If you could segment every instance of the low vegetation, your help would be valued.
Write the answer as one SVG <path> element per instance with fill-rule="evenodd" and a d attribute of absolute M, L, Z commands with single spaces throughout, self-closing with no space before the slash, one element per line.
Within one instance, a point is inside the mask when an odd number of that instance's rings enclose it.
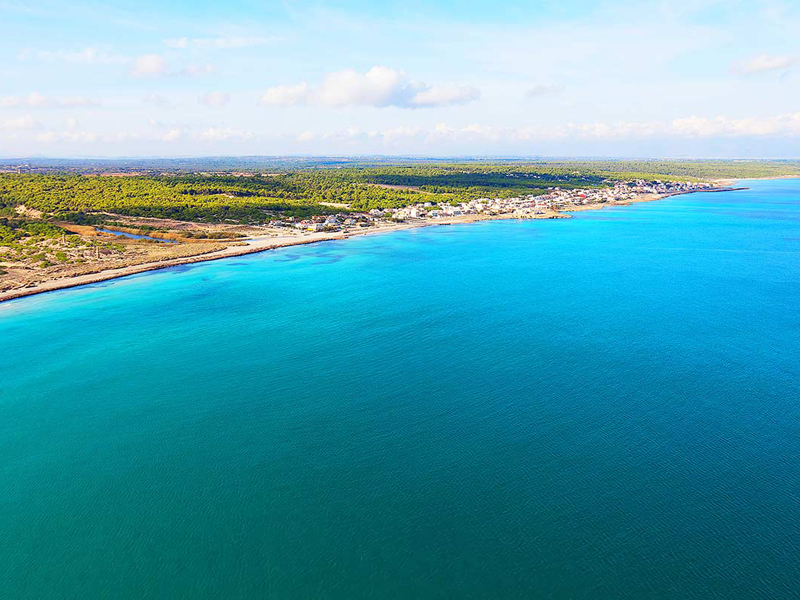
<path fill-rule="evenodd" d="M 421 159 L 372 159 L 312 158 L 264 159 L 254 157 L 238 159 L 189 159 L 130 161 L 30 161 L 24 165 L 0 164 L 0 290 L 29 286 L 51 276 L 91 272 L 118 266 L 197 255 L 225 247 L 223 242 L 264 231 L 261 225 L 272 224 L 272 235 L 287 230 L 274 227 L 314 216 L 398 208 L 416 204 L 447 205 L 482 198 L 509 198 L 545 194 L 557 187 L 563 190 L 610 187 L 621 181 L 687 181 L 768 177 L 800 177 L 800 161 L 672 161 L 482 160 L 436 161 Z M 184 242 L 171 245 L 152 240 L 118 238 L 96 231 L 96 227 Z"/>
<path fill-rule="evenodd" d="M 527 194 L 541 194 L 554 187 L 565 189 L 603 187 L 616 181 L 636 179 L 671 181 L 729 178 L 800 176 L 800 161 L 576 161 L 468 160 L 457 162 L 409 160 L 284 159 L 261 159 L 267 170 L 256 168 L 259 162 L 255 159 L 229 159 L 227 172 L 201 171 L 203 167 L 221 168 L 225 159 L 198 159 L 194 162 L 164 161 L 160 174 L 153 174 L 159 162 L 147 163 L 153 169 L 146 174 L 124 171 L 125 177 L 105 176 L 102 168 L 93 162 L 58 161 L 55 167 L 28 167 L 36 173 L 0 173 L 0 215 L 13 216 L 18 206 L 42 215 L 42 229 L 28 233 L 48 236 L 47 221 L 87 225 L 114 224 L 117 215 L 213 223 L 261 224 L 276 218 L 300 218 L 341 212 L 400 207 L 421 202 L 456 202 L 482 197 L 510 197 Z M 134 163 L 106 161 L 110 168 L 134 169 Z M 188 165 L 195 165 L 197 172 L 184 172 Z M 70 172 L 54 172 L 58 167 Z"/>

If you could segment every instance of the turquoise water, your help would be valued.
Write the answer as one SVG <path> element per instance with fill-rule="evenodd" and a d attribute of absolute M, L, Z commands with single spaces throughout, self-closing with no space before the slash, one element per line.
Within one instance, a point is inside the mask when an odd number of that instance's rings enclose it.
<path fill-rule="evenodd" d="M 750 191 L 699 194 L 581 214 L 570 220 L 488 222 L 355 238 L 173 269 L 0 304 L 0 586 L 6 598 L 682 598 L 785 599 L 800 592 L 800 180 L 752 182 Z"/>

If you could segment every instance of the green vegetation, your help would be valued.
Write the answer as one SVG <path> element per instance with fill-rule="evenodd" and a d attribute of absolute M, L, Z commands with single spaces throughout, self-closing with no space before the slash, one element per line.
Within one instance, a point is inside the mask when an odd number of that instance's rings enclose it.
<path fill-rule="evenodd" d="M 478 184 L 474 187 L 466 186 L 469 178 L 462 173 L 451 184 L 446 181 L 447 173 L 417 173 L 412 180 L 429 188 L 438 196 L 416 191 L 388 189 L 369 184 L 406 180 L 408 175 L 378 172 L 320 170 L 291 173 L 273 176 L 233 177 L 228 176 L 92 177 L 77 175 L 0 175 L 0 203 L 6 207 L 21 205 L 44 212 L 56 219 L 83 224 L 100 224 L 104 216 L 90 213 L 111 213 L 132 216 L 170 218 L 189 221 L 261 223 L 277 216 L 306 218 L 312 215 L 334 213 L 342 210 L 320 204 L 325 202 L 350 204 L 354 210 L 405 205 L 427 200 L 450 201 L 471 197 L 494 188 L 503 193 L 513 193 L 518 188 L 513 181 L 496 181 L 505 176 L 477 174 L 471 179 Z M 542 187 L 534 184 L 532 190 Z"/>
<path fill-rule="evenodd" d="M 457 162 L 405 159 L 252 159 L 187 159 L 183 161 L 146 161 L 148 174 L 124 177 L 97 176 L 105 163 L 62 161 L 57 164 L 71 172 L 54 173 L 44 166 L 31 174 L 0 174 L 0 218 L 15 219 L 18 205 L 44 213 L 41 222 L 15 225 L 12 233 L 0 228 L 0 239 L 19 234 L 20 226 L 29 235 L 44 237 L 60 236 L 64 233 L 51 222 L 62 221 L 85 225 L 112 225 L 119 220 L 114 215 L 167 218 L 212 223 L 224 222 L 258 224 L 277 218 L 302 217 L 348 211 L 332 204 L 347 205 L 353 211 L 404 206 L 420 202 L 453 203 L 479 197 L 502 197 L 546 193 L 549 188 L 602 187 L 621 180 L 697 180 L 701 179 L 800 176 L 800 161 L 732 161 L 606 160 L 602 161 L 552 160 L 462 160 Z M 109 162 L 108 169 L 137 169 L 136 162 Z"/>
<path fill-rule="evenodd" d="M 60 237 L 66 233 L 65 230 L 50 223 L 39 221 L 33 221 L 22 218 L 17 219 L 11 218 L 0 218 L 0 243 L 5 244 L 10 244 L 24 238 L 29 238 L 33 239 L 38 238 L 53 238 Z"/>
<path fill-rule="evenodd" d="M 242 182 L 235 178 L 213 177 L 140 177 L 118 178 L 75 175 L 6 175 L 0 176 L 0 204 L 7 206 L 23 205 L 43 212 L 57 219 L 83 224 L 98 224 L 104 221 L 103 216 L 89 213 L 113 213 L 132 216 L 171 218 L 190 221 L 234 222 L 259 222 L 274 213 L 303 217 L 321 212 L 333 212 L 325 207 L 314 207 L 310 201 L 298 202 L 294 199 L 301 194 L 283 185 L 277 184 L 269 178 L 260 178 L 256 181 Z"/>
<path fill-rule="evenodd" d="M 207 222 L 262 223 L 276 217 L 306 218 L 313 215 L 342 212 L 341 208 L 328 206 L 324 203 L 347 204 L 354 211 L 403 206 L 420 202 L 455 202 L 487 195 L 504 196 L 545 193 L 548 187 L 559 186 L 563 188 L 602 186 L 605 175 L 574 173 L 569 170 L 518 166 L 476 165 L 427 165 L 368 168 L 319 169 L 243 177 L 224 175 L 201 175 L 101 177 L 72 174 L 0 174 L 0 207 L 7 209 L 20 205 L 43 212 L 56 220 L 89 225 L 108 223 L 113 214 Z M 411 187 L 416 189 L 400 189 L 387 186 Z"/>
<path fill-rule="evenodd" d="M 85 240 L 79 236 L 70 234 L 62 228 L 47 222 L 20 217 L 1 217 L 0 222 L 0 262 L 22 262 L 44 268 L 56 263 L 68 263 L 82 256 L 83 251 L 96 245 L 102 246 Z M 1 269 L 2 274 L 6 273 L 5 269 Z M 101 247 L 109 247 L 108 243 Z"/>
<path fill-rule="evenodd" d="M 800 161 L 792 160 L 622 160 L 605 160 L 603 161 L 551 161 L 536 163 L 556 168 L 571 168 L 582 171 L 591 171 L 597 174 L 603 174 L 618 179 L 625 179 L 627 175 L 645 178 L 658 176 L 663 180 L 669 179 L 690 180 L 800 177 Z"/>

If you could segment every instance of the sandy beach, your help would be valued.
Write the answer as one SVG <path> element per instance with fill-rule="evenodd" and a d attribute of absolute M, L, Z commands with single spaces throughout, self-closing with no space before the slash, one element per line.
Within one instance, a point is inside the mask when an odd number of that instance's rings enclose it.
<path fill-rule="evenodd" d="M 430 221 L 407 222 L 387 226 L 343 232 L 326 232 L 279 236 L 256 236 L 236 241 L 236 245 L 232 245 L 220 250 L 179 258 L 142 263 L 119 268 L 112 268 L 84 274 L 51 279 L 28 287 L 0 292 L 0 302 L 41 293 L 85 285 L 145 272 L 189 264 L 234 257 L 286 247 L 316 243 L 321 241 L 340 240 L 361 235 L 372 235 L 414 228 L 475 222 L 481 220 L 511 218 L 510 214 L 506 216 L 483 217 L 479 215 L 468 215 L 460 217 Z M 556 218 L 554 215 L 545 218 Z"/>
<path fill-rule="evenodd" d="M 0 302 L 52 291 L 85 285 L 155 270 L 239 256 L 292 246 L 310 244 L 324 241 L 339 240 L 361 235 L 372 235 L 416 228 L 463 224 L 489 220 L 515 219 L 522 218 L 511 214 L 497 215 L 486 215 L 474 214 L 433 220 L 429 219 L 409 221 L 392 225 L 342 232 L 326 232 L 279 236 L 256 236 L 236 241 L 235 245 L 228 246 L 222 249 L 195 255 L 102 270 L 96 272 L 50 279 L 27 287 L 0 292 Z M 557 212 L 552 212 L 525 218 L 544 219 L 571 218 L 569 213 L 590 210 L 599 210 L 609 206 L 623 206 L 635 203 L 659 200 L 676 194 L 645 194 L 627 201 L 584 205 Z M 726 188 L 711 191 L 725 191 L 732 188 Z"/>

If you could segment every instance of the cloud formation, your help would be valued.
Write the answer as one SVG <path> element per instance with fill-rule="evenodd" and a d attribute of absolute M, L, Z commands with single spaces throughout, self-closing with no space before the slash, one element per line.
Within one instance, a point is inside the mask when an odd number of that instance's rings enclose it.
<path fill-rule="evenodd" d="M 216 144 L 278 144 L 287 151 L 300 145 L 341 145 L 352 151 L 394 150 L 411 148 L 494 148 L 525 153 L 543 143 L 562 141 L 611 142 L 644 140 L 736 138 L 753 140 L 775 138 L 792 140 L 800 137 L 800 111 L 768 117 L 731 118 L 723 116 L 711 117 L 689 117 L 657 122 L 593 122 L 546 126 L 505 127 L 479 123 L 457 124 L 439 123 L 433 126 L 413 126 L 403 125 L 372 130 L 351 127 L 327 132 L 304 131 L 300 133 L 266 133 L 224 126 L 194 127 L 183 125 L 166 125 L 153 121 L 152 125 L 158 130 L 151 136 L 142 136 L 133 132 L 101 133 L 83 130 L 74 118 L 67 119 L 65 128 L 60 131 L 46 130 L 41 122 L 30 116 L 0 121 L 0 132 L 9 139 L 20 139 L 27 136 L 39 143 L 81 144 L 94 143 L 112 143 L 130 140 L 141 140 L 183 148 L 187 144 L 207 143 L 216 148 Z"/>
<path fill-rule="evenodd" d="M 198 138 L 203 141 L 216 141 L 239 140 L 244 140 L 252 138 L 254 136 L 251 132 L 230 128 L 224 128 L 210 127 L 199 133 Z"/>
<path fill-rule="evenodd" d="M 433 127 L 415 127 L 403 126 L 371 131 L 349 128 L 345 130 L 316 134 L 308 131 L 297 137 L 297 141 L 309 141 L 317 139 L 345 141 L 360 140 L 378 140 L 390 144 L 412 140 L 416 143 L 436 144 L 440 142 L 478 142 L 487 144 L 576 140 L 612 141 L 638 139 L 713 138 L 722 137 L 729 138 L 800 137 L 800 112 L 766 117 L 732 118 L 723 116 L 711 117 L 686 117 L 663 122 L 572 123 L 551 126 L 500 127 L 476 123 L 461 125 L 449 125 L 441 122 Z"/>
<path fill-rule="evenodd" d="M 271 106 L 287 106 L 298 105 L 308 103 L 312 95 L 312 90 L 308 84 L 304 82 L 296 85 L 281 85 L 272 87 L 267 89 L 261 99 L 261 104 Z"/>
<path fill-rule="evenodd" d="M 227 105 L 230 100 L 230 96 L 226 93 L 216 91 L 212 91 L 200 97 L 200 103 L 212 107 L 221 107 Z"/>
<path fill-rule="evenodd" d="M 556 95 L 560 93 L 564 90 L 564 86 L 559 84 L 537 84 L 525 91 L 525 98 L 531 99 L 546 96 Z"/>
<path fill-rule="evenodd" d="M 93 132 L 68 130 L 59 132 L 55 131 L 49 131 L 39 134 L 36 138 L 37 141 L 43 143 L 63 142 L 80 143 L 91 143 L 99 140 L 99 136 Z"/>
<path fill-rule="evenodd" d="M 99 102 L 83 96 L 53 98 L 47 97 L 37 92 L 32 92 L 25 96 L 10 96 L 0 97 L 0 108 L 73 108 L 99 106 Z"/>
<path fill-rule="evenodd" d="M 42 128 L 43 127 L 42 123 L 33 117 L 28 115 L 5 120 L 0 123 L 0 129 L 8 131 L 28 131 Z"/>
<path fill-rule="evenodd" d="M 179 140 L 183 135 L 183 130 L 180 128 L 172 128 L 161 135 L 161 140 L 169 142 L 173 142 Z"/>
<path fill-rule="evenodd" d="M 177 105 L 169 98 L 163 95 L 153 93 L 149 94 L 142 99 L 143 102 L 161 108 L 171 109 L 176 108 Z"/>
<path fill-rule="evenodd" d="M 192 77 L 197 77 L 213 73 L 215 70 L 212 64 L 192 64 L 184 67 L 172 74 L 177 76 Z"/>
<path fill-rule="evenodd" d="M 152 53 L 143 55 L 135 59 L 131 68 L 130 73 L 132 77 L 145 78 L 162 76 L 167 74 L 168 66 L 167 60 L 161 55 Z"/>
<path fill-rule="evenodd" d="M 734 63 L 732 68 L 735 73 L 746 75 L 750 75 L 774 71 L 785 70 L 793 66 L 797 61 L 797 57 L 786 55 L 775 55 L 761 54 L 744 61 Z"/>
<path fill-rule="evenodd" d="M 164 40 L 164 44 L 168 47 L 176 49 L 184 49 L 190 47 L 212 49 L 232 49 L 262 46 L 277 40 L 279 38 L 262 36 L 229 36 L 227 37 L 219 37 L 197 38 L 181 37 L 168 39 Z"/>
<path fill-rule="evenodd" d="M 29 48 L 25 49 L 18 53 L 17 58 L 22 61 L 36 59 L 44 61 L 56 61 L 74 64 L 119 64 L 127 62 L 129 59 L 122 55 L 108 52 L 92 47 L 88 47 L 80 50 L 34 50 Z"/>
<path fill-rule="evenodd" d="M 137 57 L 133 62 L 129 72 L 130 75 L 135 78 L 155 78 L 164 76 L 183 77 L 195 77 L 208 74 L 214 72 L 214 67 L 209 64 L 193 64 L 187 65 L 177 70 L 170 70 L 168 62 L 165 57 L 159 54 L 152 53 Z"/>
<path fill-rule="evenodd" d="M 285 85 L 275 86 L 267 89 L 261 99 L 261 104 L 271 106 L 290 106 L 310 104 L 334 107 L 355 106 L 418 108 L 449 106 L 463 104 L 476 100 L 480 97 L 480 92 L 472 86 L 447 84 L 443 85 L 429 85 L 409 80 L 404 72 L 381 66 L 375 66 L 364 74 L 351 69 L 328 74 L 321 85 L 314 87 L 305 82 L 293 85 Z"/>

